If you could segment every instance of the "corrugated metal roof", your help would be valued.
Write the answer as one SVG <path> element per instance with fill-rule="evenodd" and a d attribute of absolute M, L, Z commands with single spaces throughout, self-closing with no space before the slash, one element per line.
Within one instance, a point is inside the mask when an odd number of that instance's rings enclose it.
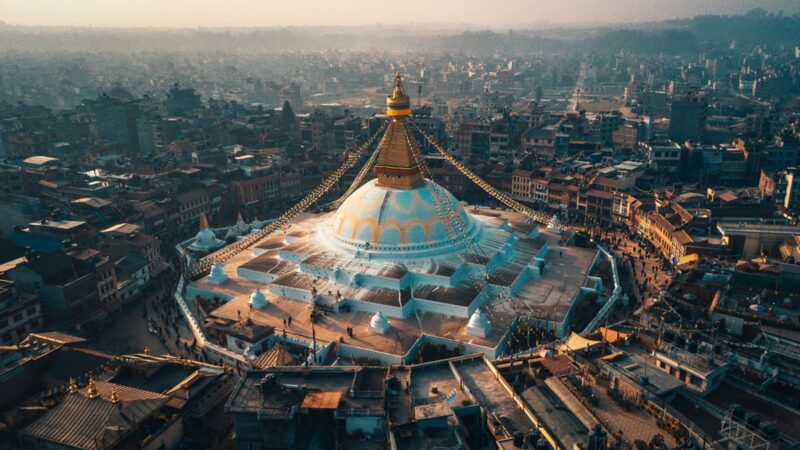
<path fill-rule="evenodd" d="M 261 355 L 252 362 L 254 366 L 260 369 L 277 366 L 285 366 L 293 364 L 293 356 L 287 351 L 283 345 L 276 344 L 269 350 Z"/>
<path fill-rule="evenodd" d="M 87 398 L 84 391 L 67 395 L 60 404 L 23 429 L 22 433 L 35 438 L 56 443 L 65 446 L 88 450 L 110 448 L 135 429 L 167 401 L 168 397 L 164 395 L 106 382 L 97 382 L 96 387 L 100 395 L 96 398 Z M 112 388 L 116 389 L 121 402 L 114 404 L 109 400 Z"/>

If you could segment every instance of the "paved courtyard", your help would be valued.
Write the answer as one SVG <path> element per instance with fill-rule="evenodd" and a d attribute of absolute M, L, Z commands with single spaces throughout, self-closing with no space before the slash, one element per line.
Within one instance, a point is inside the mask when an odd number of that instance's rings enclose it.
<path fill-rule="evenodd" d="M 91 339 L 97 349 L 116 355 L 139 353 L 147 346 L 153 354 L 161 354 L 168 353 L 179 355 L 184 351 L 183 346 L 184 341 L 191 344 L 193 337 L 181 315 L 176 314 L 175 302 L 169 290 L 171 286 L 165 285 L 148 296 L 143 296 L 124 306 L 121 311 L 114 312 L 107 322 L 112 325 L 107 325 L 100 333 Z M 163 333 L 163 340 L 149 331 L 148 320 L 152 320 L 160 330 L 169 329 L 169 335 Z M 180 346 L 176 345 L 176 334 L 171 324 L 166 323 L 162 316 L 166 316 L 176 324 L 180 341 Z M 143 315 L 144 309 L 146 304 L 147 316 Z"/>

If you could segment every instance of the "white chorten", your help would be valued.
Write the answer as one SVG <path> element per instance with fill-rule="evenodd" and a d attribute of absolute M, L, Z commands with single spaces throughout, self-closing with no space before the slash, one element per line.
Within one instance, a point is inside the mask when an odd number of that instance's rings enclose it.
<path fill-rule="evenodd" d="M 248 233 L 250 229 L 250 227 L 244 220 L 240 212 L 237 217 L 237 221 L 235 225 L 231 226 L 228 230 L 226 235 L 226 239 L 244 236 L 244 235 Z"/>
<path fill-rule="evenodd" d="M 558 214 L 554 214 L 549 221 L 547 226 L 547 230 L 551 232 L 557 233 L 561 233 L 561 222 L 559 217 Z"/>
<path fill-rule="evenodd" d="M 389 322 L 383 314 L 379 311 L 373 315 L 370 323 L 369 330 L 375 333 L 380 334 L 384 334 L 388 331 L 391 326 Z"/>
<path fill-rule="evenodd" d="M 212 284 L 219 285 L 223 284 L 228 278 L 223 269 L 223 265 L 218 262 L 213 264 L 208 277 L 208 282 Z"/>
<path fill-rule="evenodd" d="M 490 323 L 486 317 L 478 307 L 471 316 L 466 329 L 467 333 L 468 334 L 479 337 L 484 338 L 488 336 L 490 329 Z"/>
<path fill-rule="evenodd" d="M 251 295 L 248 304 L 250 305 L 255 309 L 261 309 L 268 305 L 269 301 L 264 294 L 260 289 L 256 288 Z"/>
<path fill-rule="evenodd" d="M 218 239 L 214 233 L 209 227 L 207 218 L 204 213 L 200 215 L 200 230 L 196 235 L 192 243 L 187 247 L 191 250 L 199 252 L 207 252 L 221 247 L 225 242 L 219 239 Z"/>

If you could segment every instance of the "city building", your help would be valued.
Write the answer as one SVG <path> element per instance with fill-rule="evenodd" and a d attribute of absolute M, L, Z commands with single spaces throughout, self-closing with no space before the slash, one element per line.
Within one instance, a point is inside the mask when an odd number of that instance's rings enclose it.
<path fill-rule="evenodd" d="M 702 142 L 708 113 L 708 107 L 706 98 L 703 93 L 693 89 L 689 89 L 676 96 L 671 103 L 669 129 L 668 135 L 670 140 L 681 144 L 688 140 L 694 142 Z"/>

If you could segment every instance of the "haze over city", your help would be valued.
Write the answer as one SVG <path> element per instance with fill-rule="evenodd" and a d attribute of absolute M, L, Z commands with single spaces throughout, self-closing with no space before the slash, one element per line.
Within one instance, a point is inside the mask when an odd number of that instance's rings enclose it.
<path fill-rule="evenodd" d="M 0 450 L 795 450 L 800 447 L 800 3 L 796 0 L 400 0 L 388 3 L 345 0 L 0 0 Z"/>
<path fill-rule="evenodd" d="M 416 24 L 469 25 L 481 28 L 511 27 L 535 24 L 612 24 L 666 20 L 706 14 L 736 15 L 758 7 L 774 13 L 795 14 L 800 8 L 796 0 L 577 0 L 568 2 L 553 0 L 500 0 L 488 2 L 484 0 L 412 0 L 396 3 L 376 3 L 357 0 L 303 0 L 294 2 L 247 0 L 220 2 L 212 0 L 90 0 L 68 1 L 32 0 L 0 0 L 0 20 L 17 25 L 114 27 L 245 27 L 276 26 L 343 26 L 385 24 Z"/>

